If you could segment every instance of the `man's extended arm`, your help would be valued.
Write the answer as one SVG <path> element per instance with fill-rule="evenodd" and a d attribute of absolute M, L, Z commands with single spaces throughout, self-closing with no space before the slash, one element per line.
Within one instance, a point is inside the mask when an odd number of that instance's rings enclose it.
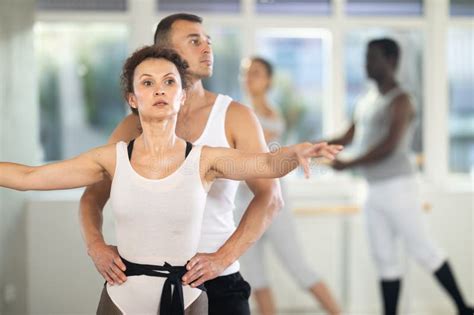
<path fill-rule="evenodd" d="M 106 244 L 102 233 L 103 213 L 103 209 L 109 197 L 110 193 L 111 181 L 107 179 L 101 182 L 88 187 L 86 189 L 80 200 L 80 206 L 79 213 L 81 230 L 88 254 L 93 261 L 97 269 L 107 282 L 111 284 L 124 282 L 127 279 L 124 273 L 125 267 L 118 254 L 116 247 Z M 114 131 L 109 139 L 109 143 L 115 143 L 121 141 L 129 141 L 139 135 L 139 124 L 137 116 L 133 115 L 128 115 L 118 126 Z"/>
<path fill-rule="evenodd" d="M 336 144 L 345 146 L 351 143 L 353 139 L 355 131 L 355 123 L 352 123 L 351 125 L 343 135 L 337 138 L 327 141 L 329 145 L 330 144 Z"/>

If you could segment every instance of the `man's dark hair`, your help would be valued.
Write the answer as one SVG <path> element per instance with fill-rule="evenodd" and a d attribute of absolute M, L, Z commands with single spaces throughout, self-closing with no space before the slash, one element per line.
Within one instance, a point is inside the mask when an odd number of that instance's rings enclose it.
<path fill-rule="evenodd" d="M 383 54 L 387 59 L 391 58 L 395 61 L 395 65 L 398 65 L 398 63 L 400 55 L 400 50 L 399 46 L 395 40 L 388 38 L 383 38 L 379 39 L 371 40 L 368 45 L 370 46 L 374 46 L 374 45 L 380 48 Z"/>
<path fill-rule="evenodd" d="M 173 14 L 166 17 L 161 20 L 157 26 L 155 31 L 154 38 L 154 44 L 160 46 L 170 46 L 170 40 L 169 36 L 173 23 L 179 20 L 183 20 L 202 24 L 203 19 L 197 15 L 185 13 L 176 13 L 178 14 Z"/>
<path fill-rule="evenodd" d="M 186 61 L 181 58 L 178 53 L 171 49 L 161 48 L 154 46 L 146 46 L 137 50 L 128 58 L 124 64 L 121 76 L 121 83 L 123 96 L 128 103 L 128 95 L 134 92 L 133 81 L 135 69 L 144 61 L 148 59 L 164 59 L 169 61 L 175 65 L 178 71 L 180 77 L 182 88 L 186 89 L 188 85 L 187 72 L 188 65 Z M 138 115 L 138 110 L 130 106 L 133 113 Z"/>
<path fill-rule="evenodd" d="M 269 78 L 272 78 L 273 76 L 273 72 L 274 72 L 272 64 L 266 59 L 262 57 L 256 56 L 255 56 L 250 59 L 253 62 L 257 62 L 261 63 L 264 67 L 266 71 Z"/>

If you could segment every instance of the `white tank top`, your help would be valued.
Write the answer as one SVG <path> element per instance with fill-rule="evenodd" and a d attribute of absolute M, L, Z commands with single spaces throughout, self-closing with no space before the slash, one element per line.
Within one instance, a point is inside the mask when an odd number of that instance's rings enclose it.
<path fill-rule="evenodd" d="M 354 117 L 356 126 L 353 142 L 353 147 L 354 153 L 358 156 L 364 155 L 376 145 L 386 138 L 389 132 L 390 122 L 390 108 L 395 98 L 401 94 L 406 92 L 398 87 L 396 87 L 382 95 L 376 88 L 373 88 L 358 102 Z M 411 157 L 411 145 L 413 141 L 414 131 L 414 124 L 412 120 L 391 154 L 383 159 L 366 165 L 359 166 L 358 169 L 362 175 L 370 182 L 386 179 L 403 175 L 409 175 L 414 174 L 416 170 Z"/>
<path fill-rule="evenodd" d="M 235 231 L 234 215 L 233 211 L 235 207 L 234 203 L 235 197 L 239 182 L 225 179 L 217 179 L 213 184 L 208 194 L 206 205 L 204 212 L 203 223 L 198 252 L 211 253 L 216 252 Z M 206 145 L 216 147 L 231 147 L 227 141 L 225 129 L 225 121 L 227 110 L 232 100 L 229 96 L 222 95 L 218 95 L 210 113 L 207 123 L 201 136 L 193 143 L 196 145 Z M 232 274 L 239 271 L 239 264 L 237 260 L 223 272 L 220 276 Z"/>
<path fill-rule="evenodd" d="M 120 141 L 116 146 L 116 167 L 111 189 L 111 195 L 110 199 L 114 215 L 118 251 L 122 257 L 131 262 L 142 264 L 162 265 L 166 262 L 172 265 L 183 266 L 196 254 L 201 233 L 202 220 L 207 194 L 200 178 L 199 166 L 202 146 L 194 146 L 182 165 L 172 174 L 162 179 L 149 179 L 140 175 L 132 168 L 128 156 L 126 143 Z M 157 314 L 162 289 L 166 278 L 143 276 L 129 276 L 123 285 L 107 286 L 107 290 L 112 300 L 124 314 Z M 189 306 L 200 294 L 201 290 L 183 286 L 185 308 Z"/>

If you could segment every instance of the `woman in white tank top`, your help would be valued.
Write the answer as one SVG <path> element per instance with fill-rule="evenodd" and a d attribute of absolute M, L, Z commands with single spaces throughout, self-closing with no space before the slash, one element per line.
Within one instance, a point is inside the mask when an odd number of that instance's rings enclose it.
<path fill-rule="evenodd" d="M 98 313 L 117 314 L 148 314 L 175 315 L 190 314 L 190 305 L 197 301 L 202 291 L 192 286 L 182 287 L 181 282 L 187 260 L 196 253 L 207 191 L 214 180 L 220 178 L 239 180 L 264 177 L 271 178 L 283 176 L 300 164 L 309 176 L 309 158 L 323 156 L 332 159 L 343 147 L 324 144 L 305 143 L 283 148 L 277 153 L 253 154 L 227 148 L 195 147 L 176 136 L 175 131 L 178 111 L 185 98 L 187 64 L 174 51 L 150 46 L 136 51 L 125 63 L 122 75 L 124 95 L 133 112 L 139 115 L 143 133 L 129 145 L 122 142 L 97 148 L 72 159 L 37 167 L 33 167 L 12 163 L 0 163 L 0 186 L 20 190 L 46 190 L 67 189 L 88 186 L 109 177 L 113 179 L 111 196 L 116 226 L 118 249 L 127 267 L 126 274 L 129 278 L 124 284 L 107 288 L 104 296 L 113 302 L 113 310 L 99 307 Z M 203 314 L 203 309 L 196 309 L 195 314 Z"/>

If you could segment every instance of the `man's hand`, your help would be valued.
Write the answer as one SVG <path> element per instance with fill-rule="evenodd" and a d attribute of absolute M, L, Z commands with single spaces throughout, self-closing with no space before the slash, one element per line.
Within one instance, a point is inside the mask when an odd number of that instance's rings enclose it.
<path fill-rule="evenodd" d="M 350 167 L 352 167 L 352 164 L 350 162 L 338 160 L 336 158 L 331 165 L 331 167 L 337 170 L 341 171 Z"/>
<path fill-rule="evenodd" d="M 183 277 L 182 279 L 184 286 L 189 284 L 193 287 L 197 287 L 207 281 L 215 278 L 219 276 L 228 266 L 221 257 L 221 256 L 216 253 L 212 253 L 208 254 L 204 253 L 198 253 L 187 263 L 186 267 L 188 271 Z"/>
<path fill-rule="evenodd" d="M 96 268 L 106 281 L 111 285 L 117 284 L 121 284 L 127 280 L 127 278 L 124 273 L 126 268 L 122 261 L 120 257 L 116 246 L 108 245 L 102 242 L 98 242 L 90 246 L 88 253 L 91 258 L 95 264 Z"/>

